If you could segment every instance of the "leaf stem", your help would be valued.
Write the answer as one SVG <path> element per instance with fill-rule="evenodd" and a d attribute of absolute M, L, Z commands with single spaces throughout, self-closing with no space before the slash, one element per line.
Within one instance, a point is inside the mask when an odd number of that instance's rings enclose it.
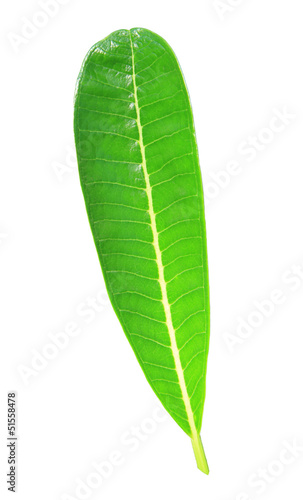
<path fill-rule="evenodd" d="M 198 469 L 202 471 L 204 473 L 208 475 L 209 473 L 209 469 L 208 465 L 203 446 L 200 435 L 197 433 L 193 436 L 192 440 L 192 444 L 197 464 Z"/>

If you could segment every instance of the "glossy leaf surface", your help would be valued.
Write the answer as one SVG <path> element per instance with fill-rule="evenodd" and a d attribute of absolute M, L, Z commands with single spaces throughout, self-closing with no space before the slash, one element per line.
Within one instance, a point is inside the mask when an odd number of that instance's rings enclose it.
<path fill-rule="evenodd" d="M 199 469 L 209 473 L 200 437 L 205 391 L 205 382 L 209 337 L 209 301 L 205 227 L 202 186 L 191 107 L 182 74 L 175 55 L 164 40 L 152 32 L 143 29 L 120 30 L 93 46 L 86 57 L 79 76 L 76 94 L 74 127 L 80 178 L 90 224 L 111 302 L 148 381 L 166 409 L 183 430 L 191 437 Z"/>

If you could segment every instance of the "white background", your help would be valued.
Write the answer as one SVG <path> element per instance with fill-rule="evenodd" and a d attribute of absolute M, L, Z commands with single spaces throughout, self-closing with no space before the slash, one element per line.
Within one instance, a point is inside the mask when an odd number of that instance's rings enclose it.
<path fill-rule="evenodd" d="M 39 0 L 14 0 L 1 6 L 1 107 L 0 242 L 1 303 L 0 496 L 6 499 L 7 450 L 6 445 L 6 392 L 12 390 L 18 391 L 19 476 L 18 495 L 21 500 L 128 499 L 202 498 L 207 500 L 302 499 L 303 435 L 303 409 L 302 398 L 303 362 L 302 275 L 295 277 L 303 263 L 302 219 L 303 209 L 303 136 L 302 6 L 299 0 L 231 0 L 213 1 L 124 1 L 72 0 L 58 3 L 53 17 L 41 15 Z M 106 297 L 103 280 L 86 215 L 75 162 L 73 140 L 73 95 L 77 75 L 87 50 L 114 30 L 141 26 L 162 35 L 171 44 L 183 68 L 192 100 L 206 197 L 212 321 L 207 390 L 202 436 L 211 472 L 207 477 L 197 470 L 189 439 L 168 416 L 155 412 L 160 404 L 146 381 Z M 76 486 L 98 478 L 92 462 L 108 461 L 116 449 L 120 452 L 120 465 L 110 467 L 101 483 L 81 496 Z M 62 332 L 74 323 L 77 335 L 66 337 L 66 346 L 56 350 L 49 335 Z M 267 318 L 257 310 L 262 301 L 274 298 L 276 303 L 267 304 Z M 295 441 L 302 444 L 293 455 L 285 450 Z M 32 31 L 24 28 L 31 20 L 44 25 Z M 136 427 L 141 427 L 141 438 L 128 442 Z M 37 370 L 37 355 L 45 352 L 54 359 L 41 360 Z M 284 122 L 272 119 L 284 112 Z M 258 141 L 248 152 L 248 141 Z M 234 168 L 233 176 L 227 173 L 232 161 Z"/>

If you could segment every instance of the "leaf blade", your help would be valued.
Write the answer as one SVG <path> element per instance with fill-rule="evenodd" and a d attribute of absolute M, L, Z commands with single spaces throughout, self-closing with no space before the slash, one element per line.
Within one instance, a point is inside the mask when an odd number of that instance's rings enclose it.
<path fill-rule="evenodd" d="M 191 438 L 202 469 L 208 473 L 206 460 L 198 438 L 200 432 L 205 394 L 205 379 L 209 332 L 209 300 L 205 226 L 202 187 L 191 107 L 182 74 L 173 52 L 163 39 L 146 30 L 135 29 L 114 33 L 91 49 L 80 73 L 75 105 L 75 132 L 80 178 L 89 218 L 107 288 L 116 313 L 151 386 L 171 415 Z"/>

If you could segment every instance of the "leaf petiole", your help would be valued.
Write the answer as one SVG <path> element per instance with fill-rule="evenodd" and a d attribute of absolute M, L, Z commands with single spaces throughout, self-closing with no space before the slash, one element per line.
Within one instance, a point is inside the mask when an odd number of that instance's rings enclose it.
<path fill-rule="evenodd" d="M 192 444 L 197 464 L 197 467 L 204 473 L 208 475 L 209 473 L 209 469 L 202 442 L 200 435 L 197 432 L 192 439 Z"/>

